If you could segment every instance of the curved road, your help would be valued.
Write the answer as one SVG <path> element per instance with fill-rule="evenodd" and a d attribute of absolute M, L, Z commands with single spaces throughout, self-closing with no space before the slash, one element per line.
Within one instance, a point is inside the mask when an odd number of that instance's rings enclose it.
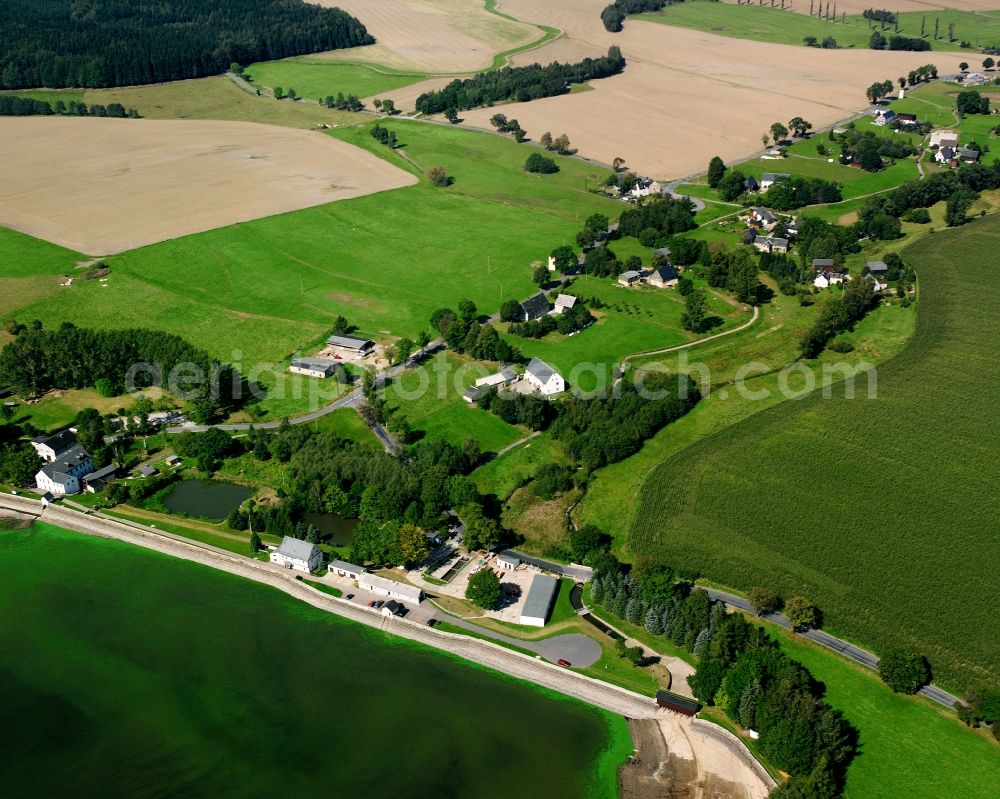
<path fill-rule="evenodd" d="M 819 630 L 809 629 L 802 632 L 802 636 L 838 653 L 847 658 L 874 671 L 878 671 L 878 657 L 870 652 Z M 950 693 L 932 684 L 922 688 L 919 694 L 949 709 L 953 709 L 960 700 Z M 750 602 L 745 598 L 726 592 L 711 588 L 705 588 L 711 598 L 753 614 L 754 612 Z M 760 617 L 787 629 L 792 628 L 786 615 L 778 613 L 765 613 Z"/>

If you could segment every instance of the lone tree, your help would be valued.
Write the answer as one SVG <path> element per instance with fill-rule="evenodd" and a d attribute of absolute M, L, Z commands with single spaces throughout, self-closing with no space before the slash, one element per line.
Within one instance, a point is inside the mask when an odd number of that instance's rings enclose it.
<path fill-rule="evenodd" d="M 570 245 L 563 245 L 553 250 L 550 254 L 558 271 L 564 274 L 573 268 L 577 265 L 577 257 L 576 253 Z"/>
<path fill-rule="evenodd" d="M 548 284 L 549 280 L 549 271 L 545 265 L 539 265 L 534 271 L 532 277 L 533 282 L 541 288 Z"/>
<path fill-rule="evenodd" d="M 749 593 L 749 599 L 756 615 L 760 616 L 765 613 L 771 613 L 780 609 L 782 604 L 779 595 L 771 589 L 764 587 L 754 587 Z"/>
<path fill-rule="evenodd" d="M 881 678 L 895 693 L 915 694 L 931 681 L 931 671 L 930 664 L 924 656 L 915 651 L 896 648 L 888 651 L 879 661 L 879 669 Z"/>
<path fill-rule="evenodd" d="M 812 128 L 812 124 L 804 119 L 800 116 L 796 116 L 789 121 L 788 126 L 793 136 L 801 138 L 803 136 Z"/>
<path fill-rule="evenodd" d="M 697 289 L 687 295 L 685 299 L 685 309 L 681 318 L 682 326 L 686 329 L 693 332 L 701 332 L 707 315 L 707 298 L 704 289 Z"/>
<path fill-rule="evenodd" d="M 625 165 L 625 159 L 621 157 L 615 157 L 612 162 L 612 167 L 614 172 L 618 172 L 622 170 Z"/>
<path fill-rule="evenodd" d="M 785 604 L 785 612 L 790 621 L 793 631 L 819 627 L 819 609 L 807 599 L 801 596 L 796 596 L 789 599 Z"/>
<path fill-rule="evenodd" d="M 452 107 L 445 110 L 444 114 L 447 120 L 452 124 L 456 124 L 461 121 L 459 117 L 457 109 Z"/>
<path fill-rule="evenodd" d="M 465 595 L 472 603 L 484 609 L 494 609 L 500 601 L 502 594 L 500 581 L 491 568 L 484 568 L 476 572 L 469 580 Z"/>
<path fill-rule="evenodd" d="M 774 122 L 769 129 L 774 144 L 777 144 L 781 141 L 785 140 L 788 135 L 788 130 L 781 122 Z"/>
<path fill-rule="evenodd" d="M 716 188 L 726 173 L 726 167 L 720 156 L 714 156 L 709 163 L 707 175 L 708 184 L 710 188 Z"/>
<path fill-rule="evenodd" d="M 252 553 L 256 554 L 260 552 L 263 548 L 261 539 L 258 533 L 255 531 L 250 534 L 250 546 Z"/>
<path fill-rule="evenodd" d="M 530 173 L 547 174 L 555 173 L 559 171 L 559 167 L 553 159 L 545 156 L 538 152 L 534 152 L 529 155 L 525 163 L 524 169 Z"/>
<path fill-rule="evenodd" d="M 438 187 L 446 187 L 450 185 L 452 181 L 451 177 L 446 172 L 444 168 L 440 167 L 433 167 L 427 173 L 428 177 L 433 184 Z"/>
<path fill-rule="evenodd" d="M 548 150 L 552 150 L 553 138 L 551 132 L 547 131 L 542 134 L 539 140 L 539 144 Z"/>
<path fill-rule="evenodd" d="M 523 320 L 524 316 L 524 312 L 520 303 L 515 299 L 508 299 L 500 306 L 500 320 L 503 322 L 518 322 Z"/>
<path fill-rule="evenodd" d="M 991 57 L 987 57 L 982 63 L 985 70 L 992 70 L 996 64 L 995 60 Z"/>

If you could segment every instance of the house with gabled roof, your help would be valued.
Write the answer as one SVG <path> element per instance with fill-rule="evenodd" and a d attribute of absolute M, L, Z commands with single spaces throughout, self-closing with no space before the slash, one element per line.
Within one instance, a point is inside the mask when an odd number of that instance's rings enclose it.
<path fill-rule="evenodd" d="M 541 393 L 546 396 L 554 395 L 565 391 L 566 387 L 563 377 L 551 366 L 537 358 L 533 358 L 526 367 L 524 378 Z"/>
<path fill-rule="evenodd" d="M 773 212 L 764 207 L 756 207 L 751 210 L 747 219 L 748 226 L 759 229 L 770 230 L 776 225 L 777 219 Z"/>
<path fill-rule="evenodd" d="M 50 463 L 55 461 L 60 456 L 78 445 L 78 439 L 72 430 L 66 429 L 51 435 L 38 436 L 31 441 L 32 446 L 42 460 Z"/>
<path fill-rule="evenodd" d="M 549 302 L 544 292 L 539 292 L 521 303 L 523 317 L 521 321 L 531 321 L 539 319 L 549 313 L 550 307 Z"/>
<path fill-rule="evenodd" d="M 362 338 L 348 335 L 331 335 L 326 342 L 328 346 L 340 351 L 344 354 L 357 357 L 364 357 L 373 351 L 375 344 L 371 339 Z"/>
<path fill-rule="evenodd" d="M 314 544 L 288 536 L 284 536 L 281 545 L 277 548 L 271 551 L 269 558 L 271 562 L 288 569 L 308 573 L 318 569 L 322 566 L 323 552 Z"/>
<path fill-rule="evenodd" d="M 78 493 L 81 489 L 81 479 L 93 471 L 93 464 L 90 454 L 81 446 L 77 444 L 59 454 L 53 461 L 45 463 L 35 476 L 37 488 L 42 492 L 49 492 L 57 496 Z"/>
<path fill-rule="evenodd" d="M 633 270 L 629 270 L 620 274 L 617 279 L 618 284 L 624 287 L 630 287 L 635 285 L 641 281 L 642 275 L 639 271 Z"/>
<path fill-rule="evenodd" d="M 790 174 L 784 173 L 774 173 L 767 172 L 763 173 L 759 182 L 759 191 L 767 191 L 776 181 L 784 179 L 790 179 Z"/>
<path fill-rule="evenodd" d="M 555 301 L 554 307 L 551 313 L 557 315 L 561 315 L 564 311 L 574 307 L 578 299 L 575 295 L 570 295 L 559 293 Z"/>
<path fill-rule="evenodd" d="M 781 237 L 757 236 L 754 240 L 753 244 L 756 249 L 761 252 L 786 254 L 788 252 L 789 246 L 789 239 Z"/>
<path fill-rule="evenodd" d="M 658 288 L 672 288 L 677 286 L 679 278 L 675 267 L 668 263 L 660 266 L 653 270 L 646 278 L 647 283 Z"/>

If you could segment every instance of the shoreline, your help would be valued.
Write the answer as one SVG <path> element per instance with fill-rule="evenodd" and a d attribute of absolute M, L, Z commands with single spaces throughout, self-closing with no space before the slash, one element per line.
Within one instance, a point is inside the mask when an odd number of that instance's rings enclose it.
<path fill-rule="evenodd" d="M 11 511 L 68 530 L 100 538 L 116 540 L 212 568 L 275 588 L 313 607 L 415 643 L 427 646 L 504 676 L 521 680 L 564 698 L 571 698 L 625 719 L 653 719 L 663 726 L 676 727 L 677 734 L 694 733 L 705 744 L 700 756 L 694 755 L 700 766 L 710 773 L 721 759 L 731 770 L 733 761 L 743 764 L 743 783 L 750 795 L 764 797 L 776 784 L 738 738 L 717 737 L 704 732 L 707 722 L 683 719 L 658 707 L 653 699 L 505 648 L 491 642 L 442 631 L 396 618 L 389 619 L 378 613 L 324 593 L 293 577 L 286 570 L 220 550 L 205 547 L 137 525 L 102 518 L 52 505 L 42 508 L 37 500 L 4 493 L 0 499 L 0 512 Z M 618 748 L 617 734 L 611 729 L 608 755 Z M 624 763 L 617 763 L 616 773 Z"/>

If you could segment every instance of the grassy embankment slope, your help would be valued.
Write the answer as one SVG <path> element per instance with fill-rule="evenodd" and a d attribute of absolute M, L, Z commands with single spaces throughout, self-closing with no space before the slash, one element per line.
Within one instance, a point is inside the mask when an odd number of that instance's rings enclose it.
<path fill-rule="evenodd" d="M 648 474 L 629 539 L 629 550 L 698 569 L 715 579 L 743 589 L 769 583 L 785 594 L 806 593 L 823 608 L 829 628 L 881 650 L 893 644 L 912 644 L 930 658 L 939 682 L 957 688 L 979 679 L 997 681 L 1000 670 L 995 642 L 1000 636 L 997 613 L 981 592 L 995 578 L 997 517 L 991 498 L 996 482 L 997 431 L 983 421 L 994 417 L 999 378 L 995 366 L 1000 329 L 989 299 L 995 287 L 992 255 L 1000 241 L 1000 220 L 986 219 L 960 229 L 929 236 L 903 253 L 917 270 L 923 287 L 916 332 L 902 352 L 879 369 L 877 400 L 811 397 L 767 410 L 677 453 Z"/>
<path fill-rule="evenodd" d="M 768 6 L 739 5 L 701 0 L 689 0 L 684 3 L 669 6 L 660 12 L 635 15 L 637 19 L 705 31 L 722 36 L 781 44 L 802 45 L 805 37 L 812 36 L 821 42 L 827 37 L 833 37 L 840 48 L 868 48 L 873 30 L 880 30 L 887 39 L 896 34 L 895 25 L 890 25 L 883 31 L 877 22 L 874 29 L 869 27 L 869 21 L 860 15 L 848 15 L 844 20 L 830 21 L 809 16 L 801 6 L 786 11 Z M 962 39 L 981 47 L 1000 42 L 1000 17 L 991 13 L 930 9 L 925 12 L 904 12 L 899 15 L 899 35 L 920 38 L 921 26 L 925 22 L 925 37 L 931 44 L 933 51 L 959 51 Z M 949 24 L 954 24 L 954 42 L 948 42 L 947 33 Z M 935 19 L 940 20 L 939 39 L 933 40 Z"/>

